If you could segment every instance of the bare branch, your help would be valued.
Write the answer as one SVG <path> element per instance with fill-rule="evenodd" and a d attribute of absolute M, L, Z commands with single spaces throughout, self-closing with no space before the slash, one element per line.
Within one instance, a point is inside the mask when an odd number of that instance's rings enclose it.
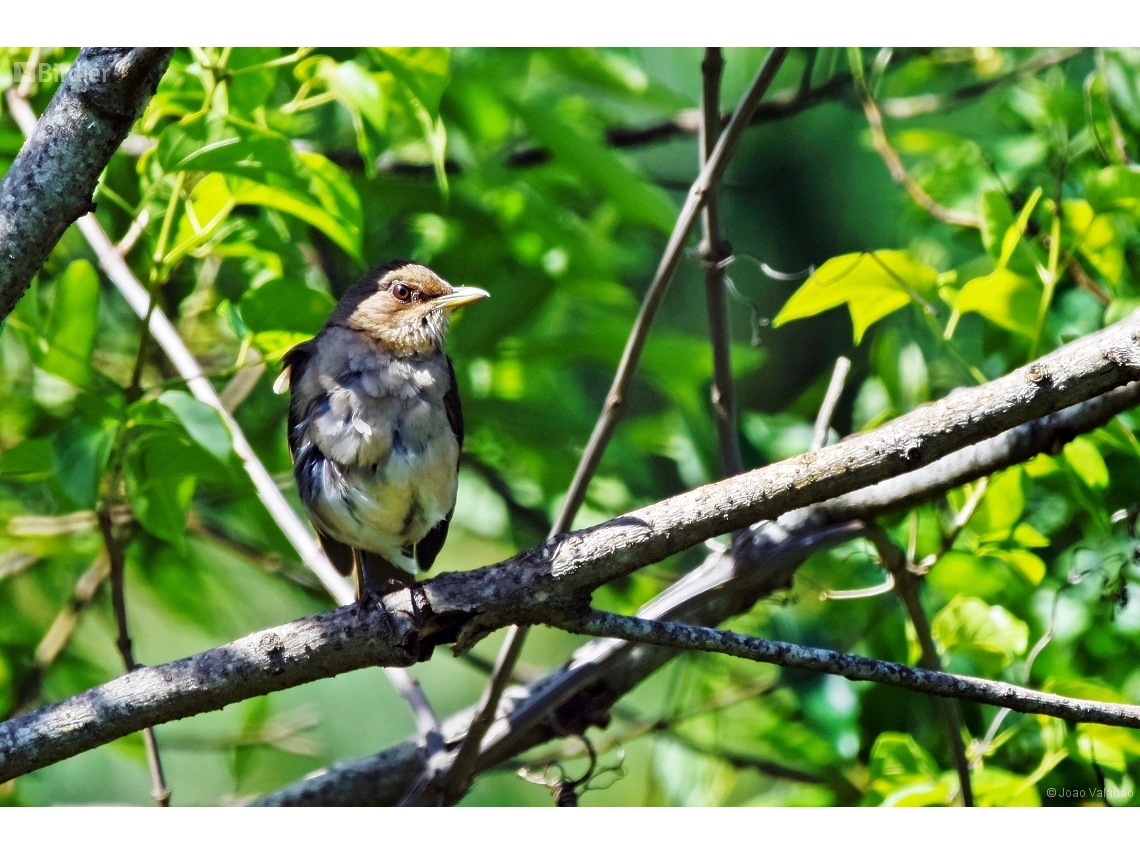
<path fill-rule="evenodd" d="M 1077 699 L 1022 688 L 1008 683 L 905 666 L 850 654 L 761 639 L 729 631 L 610 614 L 591 610 L 587 615 L 558 621 L 553 625 L 571 632 L 697 651 L 718 652 L 751 660 L 841 676 L 851 680 L 878 682 L 942 697 L 974 701 L 1027 713 L 1048 715 L 1069 721 L 1106 724 L 1140 729 L 1140 706 Z"/>
<path fill-rule="evenodd" d="M 118 468 L 116 464 L 109 481 L 108 496 L 101 504 L 98 514 L 99 524 L 109 564 L 109 575 L 113 610 L 118 628 L 117 644 L 127 673 L 135 671 L 138 667 L 134 658 L 127 620 L 124 577 L 125 561 L 122 545 L 113 523 L 108 500 L 112 500 L 118 491 Z M 170 802 L 171 791 L 165 780 L 158 744 L 153 728 L 145 727 L 142 732 L 152 783 L 152 797 L 159 807 L 168 807 Z"/>
<path fill-rule="evenodd" d="M 66 229 L 74 220 L 94 209 L 92 195 L 103 170 L 154 92 L 174 50 L 166 48 L 83 48 L 41 120 L 0 182 L 0 256 L 6 260 L 0 267 L 0 319 L 7 317 Z M 18 97 L 15 88 L 9 90 L 9 97 Z"/>
<path fill-rule="evenodd" d="M 931 465 L 870 488 L 759 524 L 727 554 L 714 555 L 640 610 L 638 616 L 712 625 L 749 610 L 756 601 L 789 584 L 798 565 L 814 552 L 860 536 L 864 528 L 856 520 L 911 507 L 951 489 L 1043 453 L 1057 454 L 1072 437 L 1100 427 L 1120 412 L 1140 404 L 1140 383 L 1133 383 L 1105 395 L 1020 426 L 998 436 L 952 454 Z M 591 724 L 606 726 L 609 706 L 676 655 L 675 649 L 606 639 L 587 643 L 560 669 L 520 690 L 507 717 L 495 723 L 487 738 L 479 769 L 491 768 L 536 745 L 569 732 L 579 732 Z M 299 805 L 393 804 L 424 768 L 423 745 L 412 740 L 373 756 L 342 762 L 264 797 L 262 804 Z M 444 721 L 442 731 L 449 745 L 461 741 L 475 711 L 472 707 Z"/>
<path fill-rule="evenodd" d="M 1042 52 L 1006 73 L 976 82 L 946 93 L 920 95 L 887 99 L 882 102 L 882 112 L 889 117 L 903 119 L 954 108 L 1004 85 L 1034 74 L 1054 65 L 1060 64 L 1082 53 L 1086 48 L 1064 48 Z"/>
<path fill-rule="evenodd" d="M 414 588 L 393 592 L 377 602 L 381 610 L 349 606 L 254 635 L 170 665 L 144 669 L 0 726 L 0 778 L 18 775 L 147 726 L 226 705 L 231 702 L 370 665 L 403 667 L 429 654 L 435 645 L 453 640 L 459 653 L 498 627 L 554 620 L 599 586 L 718 535 L 917 469 L 924 463 L 1056 409 L 1103 392 L 1140 375 L 1140 313 L 996 381 L 959 392 L 898 419 L 874 432 L 674 497 L 588 529 L 563 535 L 501 563 L 470 572 L 442 574 Z M 1092 411 L 1102 414 L 1136 392 L 1137 383 Z M 931 487 L 927 483 L 911 490 L 910 501 Z"/>
<path fill-rule="evenodd" d="M 717 185 L 726 167 L 730 156 L 787 53 L 787 48 L 774 48 L 764 62 L 691 188 L 675 225 L 656 273 L 643 301 L 621 359 L 602 412 L 586 447 L 556 522 L 555 529 L 561 531 L 568 529 L 585 495 L 586 488 L 595 471 L 620 415 L 653 319 L 682 255 L 683 248 L 709 192 Z"/>
<path fill-rule="evenodd" d="M 788 48 L 772 48 L 692 186 L 669 240 L 655 276 L 645 296 L 629 336 L 604 406 L 580 461 L 551 531 L 553 537 L 569 530 L 585 496 L 587 486 L 594 474 L 618 420 L 657 309 L 671 280 L 698 213 L 719 181 L 738 141 L 787 54 Z M 500 697 L 520 656 L 526 637 L 525 626 L 512 626 L 505 640 L 496 666 L 467 739 L 474 746 L 462 748 L 455 764 L 445 777 L 445 790 L 452 795 L 466 790 L 471 779 L 476 749 L 494 718 Z"/>
<path fill-rule="evenodd" d="M 848 373 L 851 367 L 851 361 L 846 357 L 841 356 L 836 361 L 831 378 L 813 428 L 812 438 L 809 446 L 810 450 L 817 450 L 825 446 L 833 417 L 844 387 Z"/>
<path fill-rule="evenodd" d="M 737 431 L 735 393 L 732 372 L 730 347 L 731 341 L 725 302 L 724 266 L 731 253 L 731 247 L 723 237 L 720 221 L 717 189 L 715 185 L 709 188 L 702 211 L 702 231 L 701 253 L 705 268 L 706 299 L 714 369 L 711 395 L 718 437 L 722 477 L 729 477 L 744 470 Z M 720 128 L 720 78 L 724 67 L 720 48 L 707 48 L 702 67 L 702 115 L 699 150 L 700 168 L 704 168 L 716 143 Z"/>

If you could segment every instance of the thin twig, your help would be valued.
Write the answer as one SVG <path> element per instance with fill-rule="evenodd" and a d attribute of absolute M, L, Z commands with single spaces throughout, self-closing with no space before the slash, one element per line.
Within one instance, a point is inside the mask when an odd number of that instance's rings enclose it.
<path fill-rule="evenodd" d="M 843 391 L 848 373 L 851 367 L 851 360 L 841 355 L 836 361 L 831 378 L 815 422 L 809 449 L 813 451 L 817 451 L 826 445 L 829 432 L 836 408 Z"/>
<path fill-rule="evenodd" d="M 941 697 L 968 700 L 1022 712 L 1046 715 L 1074 722 L 1096 723 L 1140 729 L 1140 706 L 1080 699 L 1027 689 L 1003 682 L 906 666 L 856 655 L 757 638 L 739 633 L 664 621 L 656 621 L 589 610 L 577 618 L 563 614 L 552 626 L 574 633 L 697 651 L 722 653 L 744 659 L 845 677 L 850 680 L 877 682 Z"/>
<path fill-rule="evenodd" d="M 872 135 L 873 144 L 885 163 L 893 180 L 904 188 L 913 201 L 937 219 L 952 225 L 980 229 L 982 224 L 979 216 L 975 214 L 946 208 L 934 200 L 909 174 L 901 158 L 888 139 L 883 123 L 882 114 L 866 84 L 858 49 L 852 49 L 850 55 L 852 70 L 857 89 L 862 99 L 863 107 Z"/>
<path fill-rule="evenodd" d="M 875 548 L 883 565 L 895 580 L 895 589 L 908 615 L 920 645 L 922 666 L 931 671 L 942 671 L 943 665 L 934 642 L 930 625 L 922 605 L 919 587 L 919 580 L 902 549 L 880 528 L 869 525 L 865 536 Z M 962 735 L 964 724 L 960 707 L 956 700 L 943 698 L 935 702 L 941 714 L 949 748 L 957 772 L 963 807 L 973 807 L 974 801 L 965 746 Z"/>
<path fill-rule="evenodd" d="M 705 269 L 706 299 L 713 358 L 713 378 L 711 394 L 719 445 L 722 477 L 728 477 L 744 471 L 737 429 L 735 395 L 731 362 L 731 341 L 726 308 L 724 267 L 731 254 L 731 247 L 723 237 L 720 222 L 717 187 L 711 186 L 707 194 L 701 216 L 703 233 L 701 253 Z M 719 47 L 709 47 L 706 51 L 702 67 L 702 117 L 699 150 L 699 166 L 703 168 L 716 144 L 720 128 L 720 82 L 724 63 Z"/>
<path fill-rule="evenodd" d="M 109 565 L 109 576 L 113 609 L 118 629 L 117 644 L 127 672 L 133 672 L 139 667 L 133 656 L 132 646 L 127 622 L 124 579 L 125 561 L 121 543 L 116 534 L 107 504 L 103 503 L 97 513 Z M 157 741 L 152 727 L 145 727 L 142 732 L 152 784 L 151 796 L 159 807 L 169 807 L 171 791 L 165 780 Z M 117 491 L 117 477 L 113 476 L 111 488 Z"/>
<path fill-rule="evenodd" d="M 767 57 L 691 188 L 675 225 L 656 273 L 644 299 L 625 347 L 603 409 L 584 452 L 555 524 L 556 532 L 567 531 L 584 498 L 587 486 L 594 473 L 619 418 L 652 322 L 683 253 L 684 246 L 710 190 L 717 185 L 744 130 L 787 53 L 787 48 L 774 48 Z"/>
<path fill-rule="evenodd" d="M 973 83 L 950 92 L 885 99 L 881 106 L 883 114 L 891 117 L 903 119 L 953 108 L 1006 84 L 1064 62 L 1083 52 L 1086 48 L 1065 48 L 1042 52 L 1006 73 Z"/>
<path fill-rule="evenodd" d="M 772 48 L 693 184 L 667 244 L 664 254 L 634 323 L 605 403 L 551 531 L 551 537 L 568 531 L 585 497 L 586 488 L 598 465 L 618 420 L 653 319 L 683 253 L 684 246 L 710 191 L 715 189 L 741 136 L 787 54 L 788 48 Z M 497 666 L 465 741 L 479 746 L 494 718 L 501 692 L 509 681 L 509 674 L 518 660 L 526 637 L 526 627 L 511 626 L 502 648 Z M 445 777 L 445 790 L 452 795 L 468 787 L 478 752 L 463 745 L 457 756 L 457 762 Z"/>

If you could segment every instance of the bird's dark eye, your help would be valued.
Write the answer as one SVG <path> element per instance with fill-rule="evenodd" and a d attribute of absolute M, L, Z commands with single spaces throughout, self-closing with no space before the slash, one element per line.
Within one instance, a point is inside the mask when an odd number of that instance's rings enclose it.
<path fill-rule="evenodd" d="M 391 293 L 399 302 L 408 302 L 412 296 L 412 292 L 408 285 L 402 282 L 397 282 L 392 286 Z"/>

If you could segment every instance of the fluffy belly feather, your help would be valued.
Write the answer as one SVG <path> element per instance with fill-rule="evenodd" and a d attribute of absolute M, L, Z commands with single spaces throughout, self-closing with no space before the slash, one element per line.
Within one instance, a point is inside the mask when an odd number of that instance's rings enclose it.
<path fill-rule="evenodd" d="M 417 569 L 410 550 L 454 508 L 457 486 L 456 474 L 458 446 L 452 437 L 446 435 L 420 453 L 393 450 L 386 462 L 372 467 L 341 466 L 327 459 L 324 465 L 335 467 L 342 489 L 320 491 L 313 509 L 321 528 L 337 539 L 354 547 L 382 555 L 398 567 L 413 572 Z"/>

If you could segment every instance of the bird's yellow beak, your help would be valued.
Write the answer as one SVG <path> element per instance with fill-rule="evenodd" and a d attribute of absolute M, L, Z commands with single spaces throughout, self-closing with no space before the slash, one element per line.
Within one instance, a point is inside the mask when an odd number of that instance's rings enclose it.
<path fill-rule="evenodd" d="M 456 286 L 452 292 L 435 298 L 433 302 L 437 305 L 442 305 L 449 311 L 490 296 L 489 292 L 473 286 Z"/>

